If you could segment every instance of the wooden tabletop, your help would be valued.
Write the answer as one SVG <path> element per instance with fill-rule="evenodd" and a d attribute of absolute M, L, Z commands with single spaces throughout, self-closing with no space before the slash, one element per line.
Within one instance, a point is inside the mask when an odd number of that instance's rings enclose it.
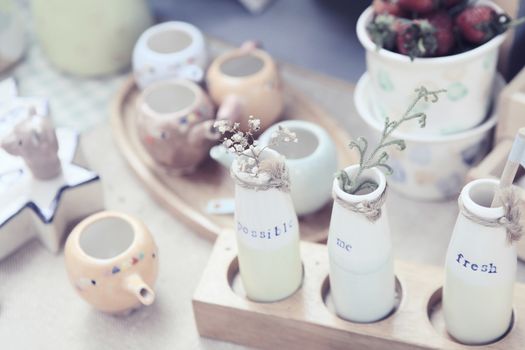
<path fill-rule="evenodd" d="M 34 241 L 0 263 L 0 339 L 11 348 L 35 348 L 45 344 L 56 349 L 195 349 L 234 349 L 235 345 L 200 338 L 195 327 L 191 299 L 212 248 L 212 244 L 182 225 L 150 197 L 130 170 L 113 142 L 108 120 L 82 135 L 82 145 L 91 168 L 100 174 L 103 182 L 107 208 L 124 211 L 136 216 L 145 222 L 152 232 L 159 247 L 160 275 L 156 288 L 157 299 L 154 305 L 140 310 L 125 318 L 116 318 L 95 311 L 78 297 L 68 283 L 61 254 L 55 256 L 46 251 L 38 242 Z M 397 259 L 440 266 L 444 263 L 445 254 L 457 214 L 456 201 L 440 202 L 416 202 L 390 191 L 387 201 L 393 239 L 394 254 Z M 283 64 L 282 69 L 285 80 L 331 114 L 352 136 L 371 135 L 357 115 L 353 103 L 353 85 Z M 520 261 L 518 279 L 525 282 L 525 267 Z M 213 50 L 224 48 L 220 43 L 213 42 Z M 107 110 L 98 111 L 107 114 Z"/>

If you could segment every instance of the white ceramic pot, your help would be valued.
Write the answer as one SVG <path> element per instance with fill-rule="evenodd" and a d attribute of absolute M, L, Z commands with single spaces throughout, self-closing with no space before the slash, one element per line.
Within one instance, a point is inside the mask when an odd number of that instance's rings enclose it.
<path fill-rule="evenodd" d="M 375 97 L 374 112 L 381 120 L 386 117 L 397 118 L 401 116 L 413 98 L 411 92 L 422 85 L 430 89 L 447 89 L 446 97 L 441 99 L 439 104 L 421 104 L 420 110 L 427 112 L 429 117 L 426 128 L 420 130 L 416 123 L 403 125 L 402 131 L 409 131 L 419 134 L 444 135 L 461 132 L 478 126 L 484 119 L 488 111 L 496 69 L 498 49 L 505 39 L 504 33 L 470 51 L 450 56 L 431 58 L 417 58 L 413 61 L 407 56 L 383 49 L 378 50 L 366 31 L 366 27 L 373 15 L 373 10 L 370 6 L 360 17 L 357 23 L 357 36 L 366 50 L 367 71 L 369 75 L 371 87 Z M 503 11 L 490 1 L 480 0 L 478 4 L 488 4 L 499 12 Z"/>
<path fill-rule="evenodd" d="M 451 135 L 434 136 L 400 132 L 394 132 L 393 137 L 404 139 L 407 146 L 404 151 L 392 150 L 389 164 L 394 170 L 394 174 L 389 177 L 389 183 L 392 188 L 401 193 L 412 198 L 428 200 L 441 200 L 456 196 L 460 191 L 468 170 L 479 162 L 487 152 L 490 144 L 490 133 L 496 122 L 496 115 L 492 115 L 480 125 L 470 130 Z M 354 102 L 359 116 L 374 131 L 374 139 L 379 139 L 384 126 L 383 122 L 375 118 L 372 109 L 373 104 L 377 103 L 378 97 L 374 93 L 370 83 L 369 75 L 365 73 L 358 82 L 354 95 Z M 441 98 L 438 103 L 432 104 L 432 108 L 441 104 Z M 434 117 L 429 114 L 427 124 Z"/>
<path fill-rule="evenodd" d="M 354 212 L 343 205 L 339 201 L 354 204 L 377 200 L 386 190 L 386 181 L 385 176 L 379 169 L 374 168 L 363 172 L 364 178 L 369 178 L 378 184 L 377 189 L 370 193 L 358 195 L 352 195 L 342 191 L 336 178 L 333 182 L 333 190 L 337 198 L 334 202 L 330 225 L 327 245 L 329 254 L 330 270 L 330 290 L 337 314 L 345 319 L 356 322 L 372 322 L 382 319 L 393 310 L 395 302 L 395 281 L 389 224 L 385 205 L 381 206 L 381 217 L 375 221 L 371 221 L 363 214 Z M 350 174 L 357 170 L 358 165 L 354 165 L 344 169 Z"/>
<path fill-rule="evenodd" d="M 261 145 L 267 145 L 270 141 L 272 134 L 276 132 L 279 126 L 283 126 L 296 133 L 299 141 L 298 143 L 282 143 L 271 148 L 284 156 L 290 172 L 291 188 L 291 195 L 296 212 L 299 216 L 311 214 L 322 208 L 331 199 L 331 185 L 334 175 L 337 170 L 337 151 L 334 143 L 327 132 L 316 124 L 310 122 L 297 120 L 290 120 L 276 124 L 264 132 L 259 139 Z"/>
<path fill-rule="evenodd" d="M 133 46 L 142 32 L 154 22 L 146 0 L 48 0 L 31 0 L 35 31 L 38 35 L 39 41 L 49 60 L 58 68 L 68 73 L 80 76 L 100 76 L 120 71 L 130 65 Z"/>
<path fill-rule="evenodd" d="M 337 169 L 337 149 L 329 134 L 317 124 L 299 120 L 288 120 L 274 125 L 264 132 L 259 139 L 260 145 L 264 146 L 268 144 L 272 135 L 277 129 L 279 125 L 286 127 L 297 134 L 299 142 L 283 144 L 272 147 L 286 158 L 286 164 L 290 172 L 291 184 L 291 195 L 296 212 L 300 216 L 311 214 L 322 208 L 331 198 L 333 177 Z M 222 145 L 211 147 L 210 157 L 219 162 L 224 166 L 230 168 L 234 158 Z"/>
<path fill-rule="evenodd" d="M 10 67 L 20 59 L 24 53 L 26 42 L 26 35 L 24 26 L 21 18 L 16 6 L 12 0 L 0 0 L 0 73 Z"/>
<path fill-rule="evenodd" d="M 203 78 L 207 63 L 208 57 L 205 40 L 201 30 L 189 23 L 172 21 L 156 25 L 146 30 L 139 38 L 134 48 L 133 55 L 133 69 L 135 78 L 138 85 L 142 89 L 156 81 L 172 78 L 182 78 L 200 82 Z"/>
<path fill-rule="evenodd" d="M 443 303 L 446 326 L 449 333 L 460 342 L 470 344 L 484 344 L 498 339 L 509 329 L 512 315 L 513 292 L 517 266 L 516 245 L 508 242 L 505 227 L 488 227 L 474 222 L 460 213 L 457 220 L 447 252 L 445 267 L 446 271 L 443 293 Z M 504 215 L 503 207 L 491 208 L 491 202 L 499 181 L 490 179 L 480 179 L 471 182 L 463 188 L 460 197 L 465 209 L 476 216 L 485 219 L 497 219 Z"/>
<path fill-rule="evenodd" d="M 299 244 L 299 227 L 297 218 L 289 193 L 273 188 L 265 190 L 256 190 L 243 187 L 236 183 L 235 190 L 235 227 L 237 240 L 240 275 L 244 288 L 249 299 L 261 302 L 270 302 L 286 298 L 298 289 L 302 280 L 302 268 Z M 255 180 L 249 175 L 239 171 L 236 159 L 231 166 L 233 174 L 248 183 Z M 263 157 L 279 157 L 276 152 L 266 149 Z"/>

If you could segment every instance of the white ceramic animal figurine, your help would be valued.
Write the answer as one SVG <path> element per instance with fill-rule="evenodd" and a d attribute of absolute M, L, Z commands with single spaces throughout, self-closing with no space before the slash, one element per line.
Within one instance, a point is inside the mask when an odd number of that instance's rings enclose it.
<path fill-rule="evenodd" d="M 19 123 L 7 137 L 2 140 L 1 147 L 11 155 L 22 157 L 30 170 L 35 177 L 42 180 L 52 179 L 58 176 L 61 172 L 61 165 L 58 156 L 58 142 L 53 125 L 49 117 L 45 116 L 37 115 L 35 110 L 31 108 L 27 119 Z"/>
<path fill-rule="evenodd" d="M 99 175 L 74 163 L 81 155 L 78 151 L 78 134 L 71 130 L 62 128 L 54 129 L 46 107 L 37 113 L 33 107 L 19 105 L 14 109 L 8 109 L 0 118 L 0 130 L 4 131 L 0 140 L 0 260 L 14 252 L 36 236 L 49 251 L 58 252 L 64 237 L 72 225 L 89 215 L 103 209 L 103 194 Z"/>

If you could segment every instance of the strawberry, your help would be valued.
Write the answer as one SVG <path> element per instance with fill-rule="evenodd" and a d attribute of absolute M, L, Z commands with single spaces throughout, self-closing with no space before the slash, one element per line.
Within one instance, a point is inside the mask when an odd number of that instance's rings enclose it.
<path fill-rule="evenodd" d="M 384 48 L 390 50 L 394 50 L 395 48 L 397 32 L 400 23 L 400 19 L 394 16 L 387 14 L 377 14 L 372 20 L 366 27 L 369 34 L 373 42 L 380 48 Z"/>
<path fill-rule="evenodd" d="M 404 10 L 409 12 L 413 12 L 419 14 L 428 14 L 432 12 L 438 8 L 441 0 L 398 0 L 398 4 L 400 8 Z"/>
<path fill-rule="evenodd" d="M 497 14 L 493 8 L 485 5 L 478 6 L 473 6 L 465 8 L 456 18 L 455 22 L 459 32 L 464 39 L 469 42 L 475 44 L 481 44 L 506 31 L 511 26 L 512 22 L 509 16 L 505 14 Z"/>
<path fill-rule="evenodd" d="M 450 8 L 459 4 L 459 3 L 469 1 L 467 0 L 442 0 L 441 2 L 444 7 L 446 8 Z"/>
<path fill-rule="evenodd" d="M 398 28 L 398 32 L 396 37 L 396 41 L 398 52 L 408 56 L 412 59 L 416 57 L 426 57 L 433 56 L 437 50 L 437 40 L 435 35 L 436 30 L 427 19 L 415 19 L 413 20 L 408 20 L 401 23 Z"/>
<path fill-rule="evenodd" d="M 396 39 L 397 48 L 399 53 L 410 56 L 412 59 L 416 57 L 422 57 L 443 56 L 448 54 L 454 46 L 455 40 L 453 29 L 453 21 L 450 15 L 444 10 L 440 10 L 426 16 L 426 18 L 410 20 L 406 20 L 398 25 L 398 33 Z"/>
<path fill-rule="evenodd" d="M 435 35 L 437 43 L 437 47 L 434 56 L 443 56 L 448 54 L 452 49 L 455 43 L 455 38 L 453 28 L 453 21 L 451 17 L 446 10 L 440 10 L 434 13 L 433 13 L 426 17 L 429 22 L 435 29 Z"/>
<path fill-rule="evenodd" d="M 399 17 L 402 17 L 406 15 L 406 11 L 405 11 L 399 7 L 398 0 L 373 0 L 372 5 L 375 14 L 387 14 Z"/>

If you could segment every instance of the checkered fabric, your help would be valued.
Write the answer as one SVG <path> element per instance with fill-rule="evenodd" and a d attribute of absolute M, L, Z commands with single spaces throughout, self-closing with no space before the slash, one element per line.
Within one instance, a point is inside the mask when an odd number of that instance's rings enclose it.
<path fill-rule="evenodd" d="M 28 27 L 27 29 L 28 43 L 25 57 L 11 71 L 0 74 L 0 80 L 13 75 L 18 82 L 19 96 L 45 97 L 49 99 L 52 116 L 57 126 L 69 126 L 81 132 L 103 121 L 109 116 L 109 104 L 112 98 L 125 78 L 125 74 L 115 75 L 99 78 L 81 78 L 65 74 L 56 69 L 46 58 L 36 39 L 31 27 L 31 17 L 27 1 L 18 1 L 23 16 Z"/>

